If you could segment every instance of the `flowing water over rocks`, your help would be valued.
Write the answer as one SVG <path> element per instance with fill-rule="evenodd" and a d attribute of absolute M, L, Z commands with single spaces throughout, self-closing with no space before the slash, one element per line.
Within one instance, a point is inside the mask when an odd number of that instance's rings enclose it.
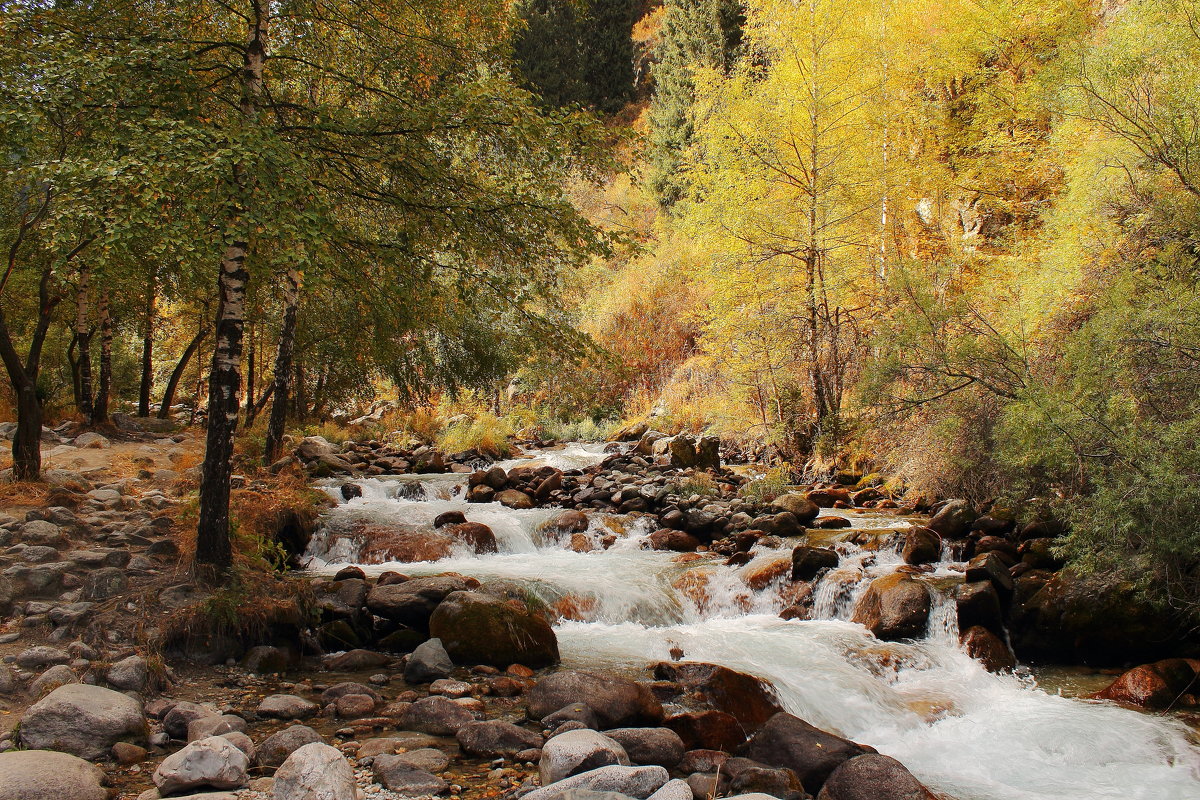
<path fill-rule="evenodd" d="M 1186 726 L 1170 716 L 1153 716 L 1110 704 L 1062 697 L 1041 689 L 1027 670 L 990 672 L 961 649 L 955 590 L 963 581 L 964 564 L 952 561 L 946 546 L 935 563 L 914 568 L 900 557 L 905 532 L 924 521 L 895 511 L 822 508 L 817 521 L 840 516 L 850 527 L 810 531 L 808 538 L 761 536 L 744 557 L 729 559 L 709 551 L 683 553 L 651 549 L 650 538 L 659 525 L 654 516 L 588 510 L 585 529 L 565 537 L 555 526 L 559 508 L 510 508 L 495 502 L 467 502 L 465 474 L 368 478 L 357 481 L 362 495 L 345 501 L 337 481 L 326 487 L 337 502 L 309 546 L 307 570 L 329 576 L 354 563 L 370 576 L 396 571 L 410 577 L 454 573 L 484 582 L 513 581 L 552 616 L 564 667 L 618 671 L 643 680 L 654 663 L 682 659 L 718 664 L 769 680 L 785 710 L 818 727 L 872 747 L 899 760 L 929 787 L 961 800 L 1129 799 L 1181 800 L 1200 796 L 1200 755 Z M 373 552 L 372 535 L 388 525 L 432 535 L 436 519 L 455 511 L 495 533 L 495 552 L 482 552 L 459 540 L 433 559 L 398 562 Z M 927 598 L 918 634 L 887 642 L 871 634 L 888 628 L 860 616 L 868 594 L 896 588 L 913 595 Z M 549 465 L 569 472 L 599 463 L 605 456 L 599 446 L 574 445 L 505 463 L 504 468 Z M 815 587 L 792 579 L 794 546 L 802 543 L 835 550 L 838 566 L 818 573 Z"/>

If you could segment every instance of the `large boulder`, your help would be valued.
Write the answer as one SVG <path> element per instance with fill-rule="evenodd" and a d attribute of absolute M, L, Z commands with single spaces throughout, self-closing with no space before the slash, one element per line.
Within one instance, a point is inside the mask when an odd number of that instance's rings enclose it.
<path fill-rule="evenodd" d="M 188 728 L 193 721 L 206 717 L 219 716 L 218 712 L 212 707 L 186 701 L 182 701 L 173 705 L 163 717 L 163 730 L 174 740 L 186 740 Z"/>
<path fill-rule="evenodd" d="M 944 538 L 957 539 L 965 537 L 969 531 L 971 524 L 978 516 L 971 505 L 967 501 L 959 499 L 948 500 L 934 515 L 927 526 Z"/>
<path fill-rule="evenodd" d="M 1154 710 L 1196 705 L 1200 696 L 1200 660 L 1176 658 L 1138 666 L 1124 673 L 1105 689 L 1092 696 L 1097 699 L 1103 699 Z"/>
<path fill-rule="evenodd" d="M 565 670 L 546 677 L 538 681 L 528 694 L 528 714 L 531 719 L 541 719 L 584 698 L 594 711 L 601 728 L 656 725 L 663 720 L 663 708 L 649 688 L 629 679 L 583 671 Z"/>
<path fill-rule="evenodd" d="M 835 550 L 827 548 L 821 548 L 802 545 L 793 549 L 792 556 L 792 580 L 797 581 L 811 581 L 824 570 L 836 568 L 839 562 L 839 558 Z"/>
<path fill-rule="evenodd" d="M 310 743 L 299 748 L 292 753 L 275 774 L 271 794 L 272 800 L 357 800 L 358 791 L 353 770 L 346 758 L 334 747 L 321 743 Z"/>
<path fill-rule="evenodd" d="M 939 534 L 929 528 L 921 527 L 913 527 L 905 535 L 902 551 L 902 558 L 905 563 L 912 565 L 935 563 L 941 560 L 942 538 Z"/>
<path fill-rule="evenodd" d="M 790 714 L 782 713 L 776 715 L 752 737 L 743 749 L 745 756 L 767 765 L 792 769 L 800 779 L 806 791 L 811 793 L 819 790 L 833 771 L 845 762 L 870 751 L 861 745 L 821 730 Z"/>
<path fill-rule="evenodd" d="M 257 714 L 261 717 L 287 720 L 294 719 L 301 719 L 313 716 L 319 711 L 319 705 L 297 695 L 283 694 L 276 694 L 265 697 L 257 707 Z"/>
<path fill-rule="evenodd" d="M 237 747 L 228 739 L 221 736 L 215 736 L 193 742 L 163 760 L 152 776 L 154 784 L 162 795 L 176 794 L 189 790 L 204 788 L 222 790 L 239 788 L 247 782 L 249 761 L 245 753 Z"/>
<path fill-rule="evenodd" d="M 367 595 L 366 604 L 372 613 L 415 629 L 428 630 L 430 618 L 436 608 L 449 594 L 468 589 L 468 581 L 463 577 L 442 576 L 436 577 L 416 578 L 400 583 L 375 586 Z"/>
<path fill-rule="evenodd" d="M 546 786 L 569 776 L 613 764 L 630 766 L 630 759 L 622 746 L 611 738 L 594 730 L 581 729 L 570 731 L 554 736 L 543 744 L 539 766 L 539 777 L 542 785 Z"/>
<path fill-rule="evenodd" d="M 769 683 L 750 675 L 732 670 L 722 666 L 699 662 L 661 662 L 655 666 L 655 678 L 677 683 L 707 706 L 732 714 L 746 731 L 756 730 L 783 709 L 779 703 L 774 689 Z"/>
<path fill-rule="evenodd" d="M 78 757 L 64 753 L 42 750 L 25 750 L 0 753 L 0 800 L 107 800 L 109 794 L 103 785 L 105 774 L 100 768 Z"/>
<path fill-rule="evenodd" d="M 920 637 L 925 633 L 931 606 L 929 593 L 925 585 L 905 573 L 894 573 L 874 579 L 854 609 L 852 621 L 866 626 L 878 639 L 895 640 Z"/>
<path fill-rule="evenodd" d="M 665 768 L 657 766 L 636 766 L 610 765 L 571 776 L 552 784 L 533 791 L 523 796 L 522 800 L 556 800 L 571 790 L 591 790 L 585 797 L 594 798 L 591 792 L 614 792 L 641 800 L 648 798 L 669 781 L 669 774 Z"/>
<path fill-rule="evenodd" d="M 542 747 L 542 737 L 538 734 L 502 720 L 489 720 L 468 723 L 459 729 L 456 735 L 461 750 L 466 754 L 480 758 L 513 757 L 517 752 Z"/>
<path fill-rule="evenodd" d="M 794 515 L 801 524 L 812 521 L 819 515 L 820 509 L 818 505 L 803 494 L 797 493 L 786 493 L 778 497 L 772 502 L 773 506 L 781 511 L 788 512 Z"/>
<path fill-rule="evenodd" d="M 446 651 L 455 662 L 466 665 L 486 664 L 501 668 L 517 663 L 533 668 L 539 668 L 558 663 L 559 655 L 557 640 L 553 630 L 543 617 L 531 613 L 523 604 L 480 593 L 461 591 L 446 596 L 429 619 L 430 634 L 440 639 Z"/>
<path fill-rule="evenodd" d="M 120 741 L 141 742 L 147 737 L 147 727 L 141 704 L 129 696 L 101 687 L 84 684 L 67 684 L 56 689 L 26 711 L 20 722 L 21 743 L 28 749 L 56 750 L 92 760 L 106 757 L 114 744 Z"/>
<path fill-rule="evenodd" d="M 959 630 L 965 631 L 972 627 L 981 626 L 999 635 L 1003 634 L 1003 616 L 1001 599 L 993 584 L 989 581 L 978 581 L 962 584 L 956 589 L 956 607 Z"/>
<path fill-rule="evenodd" d="M 843 763 L 830 774 L 820 791 L 817 800 L 936 800 L 935 796 L 927 789 L 898 761 L 893 758 L 875 753 L 867 753 L 853 758 Z"/>
<path fill-rule="evenodd" d="M 1008 626 L 1012 644 L 1018 658 L 1024 662 L 1083 663 L 1099 666 L 1123 665 L 1133 661 L 1148 662 L 1174 655 L 1184 634 L 1173 619 L 1141 599 L 1133 586 L 1078 578 L 1065 571 L 1058 573 L 1028 573 L 1017 581 L 1012 615 Z"/>

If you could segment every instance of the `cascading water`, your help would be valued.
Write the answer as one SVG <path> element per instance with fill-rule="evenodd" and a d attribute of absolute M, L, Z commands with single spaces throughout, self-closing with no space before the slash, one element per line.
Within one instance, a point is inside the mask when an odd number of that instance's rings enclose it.
<path fill-rule="evenodd" d="M 359 482 L 364 494 L 332 509 L 310 547 L 309 570 L 327 574 L 359 560 L 365 543 L 354 538 L 362 523 L 395 524 L 430 530 L 437 514 L 456 510 L 494 530 L 499 553 L 480 556 L 459 547 L 443 559 L 414 563 L 359 563 L 368 574 L 392 570 L 414 575 L 456 572 L 483 580 L 517 581 L 563 616 L 556 629 L 565 666 L 640 671 L 679 648 L 687 659 L 716 663 L 770 680 L 785 708 L 815 725 L 868 744 L 900 760 L 926 784 L 959 800 L 1193 800 L 1200 797 L 1200 755 L 1183 723 L 1102 703 L 1061 697 L 1043 691 L 1027 673 L 991 674 L 960 650 L 952 588 L 962 575 L 945 562 L 915 577 L 927 586 L 932 599 L 927 638 L 909 643 L 882 642 L 848 618 L 870 580 L 902 565 L 888 536 L 910 523 L 883 513 L 821 512 L 849 518 L 852 528 L 830 533 L 842 560 L 815 587 L 810 620 L 783 620 L 777 613 L 790 604 L 788 571 L 791 543 L 756 545 L 750 563 L 734 568 L 716 557 L 642 549 L 654 519 L 593 514 L 584 540 L 571 543 L 545 530 L 556 509 L 513 510 L 494 503 L 468 504 L 463 497 L 464 475 L 366 479 Z M 579 468 L 603 459 L 600 445 L 575 445 L 507 463 Z"/>

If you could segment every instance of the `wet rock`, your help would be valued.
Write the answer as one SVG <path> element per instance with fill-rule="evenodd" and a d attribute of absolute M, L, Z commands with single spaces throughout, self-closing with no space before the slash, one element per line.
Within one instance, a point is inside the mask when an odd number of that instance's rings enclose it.
<path fill-rule="evenodd" d="M 498 552 L 497 541 L 493 531 L 485 524 L 474 522 L 465 522 L 450 526 L 445 529 L 454 539 L 467 545 L 477 554 L 488 554 Z"/>
<path fill-rule="evenodd" d="M 934 796 L 898 761 L 890 757 L 874 753 L 868 753 L 853 758 L 843 763 L 829 775 L 818 796 L 818 800 L 936 800 Z"/>
<path fill-rule="evenodd" d="M 146 748 L 126 742 L 117 742 L 113 747 L 111 751 L 113 759 L 119 764 L 125 766 L 140 763 L 145 760 L 148 754 Z"/>
<path fill-rule="evenodd" d="M 287 720 L 296 719 L 304 719 L 315 715 L 319 710 L 319 705 L 296 695 L 283 694 L 269 695 L 261 701 L 256 710 L 259 717 Z"/>
<path fill-rule="evenodd" d="M 389 664 L 393 659 L 388 655 L 370 650 L 359 648 L 355 648 L 339 655 L 327 659 L 325 665 L 329 670 L 337 672 L 353 672 L 372 669 Z"/>
<path fill-rule="evenodd" d="M 0 800 L 107 800 L 108 792 L 103 785 L 106 776 L 100 768 L 78 757 L 64 753 L 41 750 L 20 750 L 0 753 Z"/>
<path fill-rule="evenodd" d="M 663 725 L 676 732 L 689 750 L 701 749 L 727 751 L 732 751 L 744 744 L 748 736 L 741 724 L 731 714 L 721 711 L 711 710 L 698 712 L 687 712 L 671 716 L 664 721 Z"/>
<path fill-rule="evenodd" d="M 811 581 L 824 570 L 836 568 L 839 562 L 838 554 L 832 549 L 807 546 L 797 546 L 792 553 L 792 580 L 797 581 Z"/>
<path fill-rule="evenodd" d="M 922 636 L 926 630 L 931 602 L 926 586 L 905 573 L 893 573 L 873 580 L 854 610 L 852 621 L 866 626 L 878 639 L 895 640 Z"/>
<path fill-rule="evenodd" d="M 758 678 L 717 665 L 699 662 L 659 662 L 654 669 L 656 679 L 671 681 L 680 685 L 714 709 L 733 715 L 745 730 L 756 730 L 782 709 L 772 686 Z"/>
<path fill-rule="evenodd" d="M 435 517 L 433 524 L 435 529 L 450 525 L 462 524 L 467 522 L 465 514 L 460 511 L 447 511 L 439 514 Z"/>
<path fill-rule="evenodd" d="M 323 743 L 315 742 L 301 746 L 292 753 L 275 774 L 271 800 L 357 800 L 358 791 L 351 765 L 337 749 Z"/>
<path fill-rule="evenodd" d="M 612 729 L 606 732 L 607 736 L 622 746 L 632 764 L 643 765 L 657 765 L 672 769 L 682 760 L 685 750 L 684 744 L 680 736 L 674 731 L 668 728 L 630 728 Z"/>
<path fill-rule="evenodd" d="M 539 668 L 559 663 L 557 640 L 553 630 L 543 617 L 533 614 L 522 604 L 479 593 L 455 592 L 445 598 L 429 618 L 430 634 L 440 639 L 446 651 L 455 662 L 468 665 L 487 664 L 501 668 L 513 663 Z"/>
<path fill-rule="evenodd" d="M 403 757 L 396 755 L 382 755 L 375 758 L 372 765 L 374 780 L 386 788 L 413 797 L 442 794 L 449 790 L 449 783 L 427 771 L 406 766 L 402 763 Z"/>
<path fill-rule="evenodd" d="M 544 743 L 539 764 L 539 775 L 542 785 L 546 786 L 574 774 L 585 772 L 604 766 L 615 764 L 628 766 L 631 760 L 618 742 L 594 730 L 573 730 L 554 736 Z"/>
<path fill-rule="evenodd" d="M 931 529 L 922 527 L 913 527 L 906 533 L 902 551 L 902 558 L 905 563 L 914 565 L 935 563 L 941 560 L 942 542 L 941 536 Z"/>
<path fill-rule="evenodd" d="M 428 577 L 411 579 L 402 583 L 375 586 L 367 595 L 366 606 L 375 614 L 418 630 L 428 630 L 430 617 L 439 604 L 451 593 L 466 590 L 468 586 L 467 579 L 459 577 Z"/>
<path fill-rule="evenodd" d="M 481 758 L 512 757 L 517 753 L 525 750 L 542 747 L 542 736 L 513 724 L 499 720 L 484 721 L 467 723 L 458 730 L 456 737 L 463 752 L 469 755 Z"/>
<path fill-rule="evenodd" d="M 414 702 L 401 716 L 401 727 L 410 730 L 440 736 L 453 736 L 468 723 L 475 721 L 475 717 L 462 705 L 442 696 L 430 696 Z"/>
<path fill-rule="evenodd" d="M 433 638 L 426 641 L 414 649 L 410 655 L 406 664 L 404 674 L 406 682 L 413 684 L 429 683 L 436 680 L 448 677 L 453 670 L 454 666 L 453 662 L 438 638 Z"/>
<path fill-rule="evenodd" d="M 782 511 L 793 514 L 801 525 L 814 519 L 819 515 L 820 509 L 815 503 L 802 494 L 796 493 L 788 493 L 778 497 L 772 502 L 772 506 Z"/>
<path fill-rule="evenodd" d="M 729 780 L 727 775 L 720 773 L 695 773 L 688 776 L 686 781 L 692 793 L 693 800 L 711 800 L 718 797 L 723 797 L 728 793 Z"/>
<path fill-rule="evenodd" d="M 988 629 L 981 626 L 973 626 L 960 635 L 960 643 L 971 657 L 980 661 L 989 672 L 1011 671 L 1016 665 L 1016 659 L 1007 645 L 994 633 Z"/>
<path fill-rule="evenodd" d="M 648 539 L 649 544 L 652 549 L 680 552 L 692 552 L 702 545 L 701 540 L 684 531 L 664 528 L 653 532 Z"/>
<path fill-rule="evenodd" d="M 294 751 L 307 744 L 324 742 L 322 736 L 312 728 L 302 725 L 293 725 L 269 736 L 258 745 L 256 760 L 261 766 L 276 767 L 280 766 Z"/>
<path fill-rule="evenodd" d="M 1200 697 L 1200 659 L 1173 658 L 1138 666 L 1124 673 L 1105 689 L 1095 694 L 1094 698 L 1112 701 L 1154 710 L 1195 705 Z"/>
<path fill-rule="evenodd" d="M 231 742 L 220 735 L 193 742 L 165 759 L 153 774 L 153 781 L 161 794 L 167 795 L 193 789 L 205 788 L 222 790 L 238 788 L 246 784 L 249 763 L 246 755 Z"/>
<path fill-rule="evenodd" d="M 351 681 L 345 681 L 333 685 L 323 691 L 321 697 L 322 704 L 327 705 L 332 703 L 336 704 L 337 700 L 344 696 L 351 695 L 365 695 L 371 698 L 377 703 L 381 703 L 383 698 L 376 690 L 363 683 Z"/>
<path fill-rule="evenodd" d="M 978 516 L 972 507 L 967 501 L 959 499 L 948 500 L 934 515 L 929 522 L 928 527 L 945 538 L 954 539 L 962 538 L 967 535 L 971 525 Z"/>
<path fill-rule="evenodd" d="M 969 583 L 981 581 L 990 581 L 999 593 L 1005 597 L 1010 596 L 1014 587 L 1008 566 L 996 552 L 988 552 L 972 558 L 965 571 L 965 581 Z"/>
<path fill-rule="evenodd" d="M 978 582 L 960 584 L 956 592 L 956 605 L 959 630 L 964 631 L 976 626 L 981 626 L 997 634 L 1003 634 L 1002 608 L 999 595 L 990 581 L 976 581 Z"/>
<path fill-rule="evenodd" d="M 56 689 L 25 712 L 20 724 L 20 739 L 25 748 L 61 751 L 91 760 L 105 758 L 117 741 L 143 742 L 148 732 L 140 703 L 132 698 L 106 688 L 82 684 L 69 684 Z"/>
<path fill-rule="evenodd" d="M 506 507 L 516 509 L 527 509 L 535 507 L 535 503 L 532 497 L 522 491 L 514 489 L 507 489 L 502 491 L 497 492 L 494 498 L 495 502 L 498 502 Z"/>
<path fill-rule="evenodd" d="M 589 527 L 589 521 L 585 514 L 576 510 L 566 510 L 555 515 L 543 526 L 544 530 L 558 534 L 585 533 Z"/>
<path fill-rule="evenodd" d="M 1057 570 L 1063 567 L 1065 563 L 1064 559 L 1057 554 L 1055 540 L 1048 538 L 1034 538 L 1021 543 L 1019 550 L 1021 561 L 1033 569 Z"/>
<path fill-rule="evenodd" d="M 656 766 L 632 766 L 610 765 L 571 776 L 552 784 L 533 791 L 523 796 L 522 800 L 558 800 L 566 791 L 581 789 L 597 792 L 615 792 L 644 800 L 668 782 L 669 776 L 666 769 Z"/>
<path fill-rule="evenodd" d="M 870 751 L 862 746 L 821 730 L 790 714 L 781 713 L 776 715 L 761 729 L 753 735 L 744 750 L 745 756 L 767 765 L 791 769 L 800 779 L 806 791 L 811 793 L 819 790 L 833 771 L 843 763 Z"/>
<path fill-rule="evenodd" d="M 530 691 L 528 697 L 528 713 L 531 719 L 539 719 L 579 701 L 579 698 L 587 698 L 587 704 L 594 710 L 601 729 L 658 724 L 663 718 L 662 706 L 648 687 L 628 679 L 583 671 L 565 670 L 543 678 Z"/>
<path fill-rule="evenodd" d="M 848 505 L 851 501 L 850 491 L 843 487 L 835 487 L 831 488 L 815 489 L 808 492 L 806 497 L 809 501 L 821 508 L 830 508 L 834 507 L 836 503 L 840 502 Z"/>

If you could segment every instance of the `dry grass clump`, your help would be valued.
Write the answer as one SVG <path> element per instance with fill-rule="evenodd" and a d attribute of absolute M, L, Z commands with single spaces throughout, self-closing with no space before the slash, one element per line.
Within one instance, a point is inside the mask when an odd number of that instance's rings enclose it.
<path fill-rule="evenodd" d="M 46 505 L 50 488 L 46 483 L 24 481 L 0 484 L 0 508 L 25 507 L 38 507 Z"/>
<path fill-rule="evenodd" d="M 509 422 L 488 412 L 481 412 L 473 420 L 461 422 L 446 428 L 438 438 L 437 445 L 444 453 L 453 453 L 474 449 L 483 454 L 496 458 L 508 457 L 514 451 L 510 439 L 514 432 Z"/>

